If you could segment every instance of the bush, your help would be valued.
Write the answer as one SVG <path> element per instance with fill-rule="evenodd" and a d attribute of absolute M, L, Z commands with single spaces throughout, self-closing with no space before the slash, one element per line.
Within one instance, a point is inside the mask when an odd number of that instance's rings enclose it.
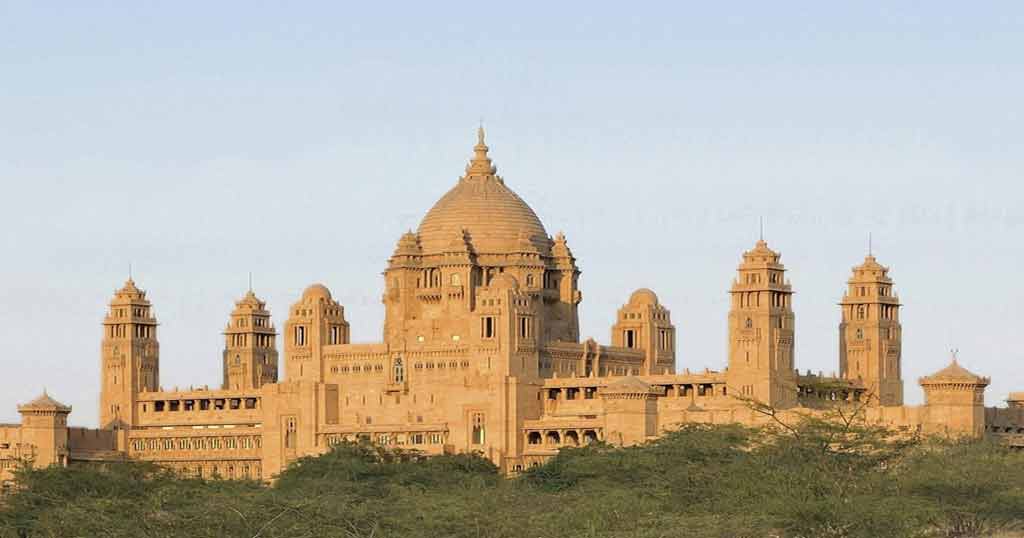
<path fill-rule="evenodd" d="M 1024 523 L 1024 453 L 987 443 L 909 442 L 879 430 L 847 427 L 837 432 L 819 423 L 805 423 L 790 431 L 756 431 L 736 426 L 688 426 L 641 447 L 617 448 L 601 444 L 561 451 L 556 458 L 513 479 L 501 479 L 495 466 L 479 455 L 424 456 L 416 452 L 387 450 L 364 444 L 340 445 L 325 455 L 297 460 L 271 487 L 251 482 L 187 479 L 142 463 L 19 471 L 20 489 L 6 499 L 0 511 L 0 537 L 132 536 L 281 538 L 298 536 L 387 537 L 629 537 L 706 536 L 869 537 L 1014 535 Z"/>

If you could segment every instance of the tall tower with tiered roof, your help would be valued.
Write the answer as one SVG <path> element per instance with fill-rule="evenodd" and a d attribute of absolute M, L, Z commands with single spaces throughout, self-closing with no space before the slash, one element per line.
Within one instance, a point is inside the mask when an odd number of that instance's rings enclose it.
<path fill-rule="evenodd" d="M 862 264 L 854 267 L 846 292 L 840 304 L 842 317 L 839 327 L 839 362 L 840 376 L 846 379 L 863 383 L 873 403 L 884 406 L 903 406 L 903 381 L 901 375 L 901 326 L 899 318 L 900 302 L 893 289 L 893 282 L 888 273 L 889 269 L 879 264 L 874 256 L 869 253 Z"/>
<path fill-rule="evenodd" d="M 223 354 L 223 388 L 237 390 L 257 389 L 265 384 L 278 382 L 278 353 L 275 345 L 276 333 L 265 305 L 250 289 L 241 300 L 237 301 L 224 333 L 225 339 L 225 348 Z"/>
<path fill-rule="evenodd" d="M 157 391 L 159 387 L 159 345 L 157 339 L 157 322 L 145 293 L 130 278 L 123 287 L 116 291 L 103 322 L 104 330 L 101 353 L 100 427 L 121 429 L 135 424 L 135 407 L 136 395 L 142 391 Z"/>
<path fill-rule="evenodd" d="M 781 255 L 770 249 L 763 239 L 758 241 L 753 249 L 744 253 L 742 262 L 738 268 L 738 274 L 731 287 L 731 309 L 729 315 L 729 335 L 728 390 L 734 395 L 753 400 L 761 404 L 782 408 L 794 405 L 797 392 L 796 378 L 794 368 L 794 315 L 792 309 L 792 287 L 785 277 L 785 267 L 780 261 Z"/>

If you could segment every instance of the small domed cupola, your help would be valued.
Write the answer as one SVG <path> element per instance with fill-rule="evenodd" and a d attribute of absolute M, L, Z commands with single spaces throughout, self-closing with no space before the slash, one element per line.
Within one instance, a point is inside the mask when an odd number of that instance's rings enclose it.
<path fill-rule="evenodd" d="M 330 291 L 326 286 L 320 283 L 314 283 L 305 289 L 302 295 L 302 301 L 315 301 L 321 299 L 326 302 L 330 302 L 332 298 Z"/>

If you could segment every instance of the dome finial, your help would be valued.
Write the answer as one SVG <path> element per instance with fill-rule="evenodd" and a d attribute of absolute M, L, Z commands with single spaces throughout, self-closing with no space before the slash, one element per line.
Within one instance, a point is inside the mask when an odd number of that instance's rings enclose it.
<path fill-rule="evenodd" d="M 474 156 L 471 160 L 467 170 L 467 175 L 473 176 L 488 175 L 494 175 L 497 169 L 493 167 L 492 162 L 488 155 L 489 148 L 485 143 L 485 133 L 482 122 L 477 131 L 478 138 L 477 143 L 474 147 Z"/>

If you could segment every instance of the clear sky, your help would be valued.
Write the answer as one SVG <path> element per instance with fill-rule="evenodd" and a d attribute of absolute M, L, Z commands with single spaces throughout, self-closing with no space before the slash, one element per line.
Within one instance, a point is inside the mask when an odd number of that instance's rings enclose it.
<path fill-rule="evenodd" d="M 652 287 L 670 309 L 678 331 L 680 368 L 723 368 L 726 356 L 727 291 L 742 251 L 754 245 L 762 215 L 769 245 L 782 252 L 795 291 L 797 367 L 828 373 L 837 369 L 838 307 L 851 267 L 862 261 L 871 231 L 878 261 L 891 267 L 903 308 L 906 400 L 922 401 L 916 379 L 945 365 L 955 346 L 965 367 L 993 378 L 986 400 L 999 405 L 1010 390 L 1024 390 L 1022 311 L 1024 121 L 1024 4 L 1017 2 L 620 2 L 315 3 L 239 2 L 0 2 L 0 421 L 18 421 L 15 406 L 46 389 L 73 408 L 72 423 L 94 426 L 98 414 L 100 326 L 107 302 L 133 263 L 135 279 L 148 293 L 160 322 L 162 385 L 219 385 L 223 327 L 251 272 L 279 327 L 304 286 L 320 280 L 343 302 L 355 341 L 376 341 L 382 332 L 381 272 L 397 241 L 456 180 L 469 157 L 481 117 L 500 174 L 535 209 L 551 234 L 564 231 L 582 269 L 582 333 L 606 343 L 616 309 L 638 287 Z"/>

